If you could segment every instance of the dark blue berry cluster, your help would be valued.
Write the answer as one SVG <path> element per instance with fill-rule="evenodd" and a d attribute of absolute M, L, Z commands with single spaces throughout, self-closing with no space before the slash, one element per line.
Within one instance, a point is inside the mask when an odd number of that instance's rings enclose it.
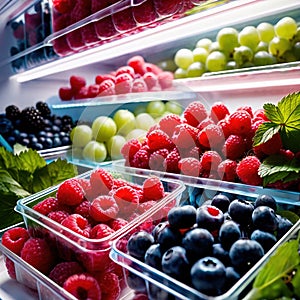
<path fill-rule="evenodd" d="M 172 208 L 169 212 L 167 220 L 156 225 L 151 233 L 139 231 L 130 236 L 127 245 L 127 251 L 133 257 L 177 280 L 209 296 L 217 296 L 223 294 L 260 260 L 264 255 L 292 226 L 292 222 L 280 215 L 277 203 L 273 197 L 266 195 L 261 195 L 251 201 L 237 198 L 231 199 L 224 194 L 217 194 L 197 208 L 189 204 Z M 152 299 L 171 299 L 169 293 L 148 282 L 147 295 Z M 137 276 L 131 275 L 129 282 L 133 288 L 141 292 L 145 286 L 143 280 L 131 280 Z"/>

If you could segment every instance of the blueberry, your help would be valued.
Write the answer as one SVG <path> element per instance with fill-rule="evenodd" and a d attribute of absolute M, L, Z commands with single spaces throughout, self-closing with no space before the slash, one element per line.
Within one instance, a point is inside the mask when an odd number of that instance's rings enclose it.
<path fill-rule="evenodd" d="M 161 265 L 162 255 L 161 249 L 159 244 L 152 244 L 147 250 L 145 254 L 144 261 L 147 265 L 151 265 L 150 266 L 160 270 L 161 269 Z"/>
<path fill-rule="evenodd" d="M 16 138 L 13 136 L 9 136 L 7 139 L 7 141 L 10 145 L 14 145 L 16 142 Z"/>
<path fill-rule="evenodd" d="M 265 231 L 272 232 L 276 231 L 276 230 L 278 226 L 278 219 L 276 214 L 274 210 L 271 208 L 267 206 L 257 206 L 259 207 L 255 208 L 252 214 L 252 221 L 255 228 Z"/>
<path fill-rule="evenodd" d="M 276 211 L 277 207 L 276 201 L 275 200 L 272 196 L 268 195 L 259 195 L 256 199 L 254 203 L 255 208 L 256 207 L 261 206 L 267 206 L 271 208 L 275 211 Z"/>
<path fill-rule="evenodd" d="M 184 281 L 186 281 L 188 277 L 190 269 L 190 265 L 188 260 L 186 256 L 186 251 L 183 247 L 179 246 L 174 246 L 169 249 L 163 254 L 162 259 L 162 271 L 168 275 L 174 278 Z"/>
<path fill-rule="evenodd" d="M 56 116 L 57 117 L 53 120 L 53 124 L 59 127 L 62 125 L 62 121 L 60 117 Z"/>
<path fill-rule="evenodd" d="M 191 277 L 193 286 L 198 290 L 208 295 L 214 296 L 219 294 L 219 290 L 222 289 L 225 283 L 226 276 L 226 272 L 224 264 L 221 261 L 214 257 L 204 257 L 196 262 L 191 269 Z"/>
<path fill-rule="evenodd" d="M 241 237 L 241 232 L 239 227 L 237 223 L 231 220 L 227 220 L 229 221 L 225 221 L 221 226 L 219 232 L 219 239 L 224 249 L 229 250 L 232 244 Z"/>
<path fill-rule="evenodd" d="M 179 230 L 166 226 L 160 231 L 157 237 L 157 241 L 160 245 L 162 251 L 164 252 L 168 249 L 174 246 L 182 244 L 181 243 L 182 236 Z"/>
<path fill-rule="evenodd" d="M 137 275 L 131 272 L 128 272 L 126 279 L 128 287 L 132 289 L 133 290 L 140 292 L 146 292 L 146 285 L 144 279 Z"/>
<path fill-rule="evenodd" d="M 62 143 L 59 137 L 55 137 L 54 139 L 53 137 L 53 147 L 58 147 L 62 146 Z"/>
<path fill-rule="evenodd" d="M 243 274 L 247 272 L 255 264 L 263 257 L 264 253 L 263 247 L 256 241 L 248 239 L 241 239 L 237 241 L 231 246 L 229 253 L 229 256 L 232 264 L 235 270 L 241 274 Z"/>
<path fill-rule="evenodd" d="M 54 136 L 52 132 L 51 131 L 47 131 L 45 136 L 51 138 L 55 137 Z"/>
<path fill-rule="evenodd" d="M 146 295 L 145 299 L 151 299 L 168 300 L 175 300 L 175 297 L 171 294 L 169 293 L 165 290 L 156 285 L 149 282 L 147 284 L 147 292 L 148 298 Z M 143 297 L 142 299 L 144 299 Z"/>
<path fill-rule="evenodd" d="M 39 151 L 39 150 L 43 150 L 44 149 L 42 144 L 40 143 L 32 143 L 31 146 L 33 149 Z"/>
<path fill-rule="evenodd" d="M 20 140 L 20 143 L 24 146 L 29 146 L 30 144 L 30 140 L 28 138 L 24 138 Z"/>
<path fill-rule="evenodd" d="M 53 146 L 53 142 L 51 138 L 45 138 L 44 142 L 42 143 L 46 149 L 52 148 Z"/>
<path fill-rule="evenodd" d="M 187 255 L 188 260 L 192 263 L 205 256 L 208 256 L 212 254 L 212 249 L 214 241 L 214 237 L 213 236 L 207 229 L 201 228 L 194 228 L 186 232 L 182 240 L 182 246 L 186 249 Z"/>
<path fill-rule="evenodd" d="M 161 231 L 163 231 L 164 228 L 169 226 L 169 225 L 168 221 L 164 221 L 159 223 L 154 227 L 154 228 L 152 232 L 153 238 L 154 236 L 155 241 L 157 241 L 158 236 Z"/>
<path fill-rule="evenodd" d="M 66 146 L 71 144 L 71 141 L 69 137 L 67 136 L 65 136 L 61 138 L 61 142 L 63 146 Z"/>
<path fill-rule="evenodd" d="M 282 237 L 292 228 L 293 224 L 291 221 L 286 218 L 279 215 L 277 215 L 278 224 L 277 231 L 277 238 L 278 240 Z"/>
<path fill-rule="evenodd" d="M 179 229 L 188 228 L 192 227 L 196 222 L 196 209 L 194 206 L 190 205 L 185 205 L 183 206 L 178 206 L 171 209 L 168 214 L 168 220 L 171 227 Z"/>
<path fill-rule="evenodd" d="M 52 132 L 55 133 L 59 133 L 60 131 L 60 127 L 56 125 L 53 125 L 52 128 Z"/>
<path fill-rule="evenodd" d="M 229 266 L 227 267 L 226 268 L 226 275 L 225 290 L 227 290 L 231 288 L 241 277 L 241 275 L 237 272 L 235 271 L 233 267 Z"/>
<path fill-rule="evenodd" d="M 212 256 L 217 258 L 226 266 L 230 265 L 231 263 L 229 255 L 229 251 L 225 250 L 220 243 L 215 243 L 213 246 L 212 252 Z"/>
<path fill-rule="evenodd" d="M 212 205 L 218 207 L 223 213 L 227 212 L 230 202 L 229 198 L 226 195 L 220 194 L 217 195 L 212 198 L 211 206 Z"/>
<path fill-rule="evenodd" d="M 218 208 L 214 206 L 210 205 L 203 205 L 197 209 L 197 213 L 196 220 L 198 227 L 204 228 L 209 230 L 211 232 L 219 229 L 221 226 L 224 220 L 224 215 L 222 211 Z"/>
<path fill-rule="evenodd" d="M 239 224 L 243 226 L 246 226 L 251 223 L 252 219 L 252 213 L 254 209 L 254 207 L 251 203 L 244 200 L 238 199 L 234 199 L 230 204 L 228 208 L 228 211 L 231 218 Z"/>
<path fill-rule="evenodd" d="M 127 245 L 127 249 L 129 254 L 138 259 L 142 261 L 144 260 L 145 254 L 148 248 L 154 243 L 154 239 L 152 235 L 149 233 L 145 231 L 138 231 L 140 232 L 135 232 L 129 239 Z"/>
<path fill-rule="evenodd" d="M 275 235 L 269 232 L 263 231 L 258 229 L 253 231 L 250 237 L 251 240 L 254 240 L 260 243 L 263 248 L 265 253 L 269 250 L 270 250 L 273 245 L 277 242 Z"/>
<path fill-rule="evenodd" d="M 45 137 L 47 135 L 46 131 L 43 130 L 39 132 L 38 135 L 40 137 Z"/>

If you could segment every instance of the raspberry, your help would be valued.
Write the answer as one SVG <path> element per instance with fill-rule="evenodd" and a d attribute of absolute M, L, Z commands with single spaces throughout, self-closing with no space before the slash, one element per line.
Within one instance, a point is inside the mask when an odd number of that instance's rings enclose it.
<path fill-rule="evenodd" d="M 103 195 L 107 195 L 110 191 L 112 189 L 113 183 L 113 177 L 110 172 L 102 168 L 98 168 L 91 173 L 90 180 L 91 186 L 93 190 L 97 191 L 98 194 Z"/>
<path fill-rule="evenodd" d="M 57 200 L 60 205 L 64 205 L 75 206 L 79 204 L 83 201 L 85 197 L 83 189 L 77 180 L 73 178 L 65 180 L 63 183 L 62 182 L 59 186 L 57 190 L 56 196 Z"/>
<path fill-rule="evenodd" d="M 84 270 L 80 264 L 78 262 L 74 261 L 65 261 L 67 262 L 62 262 L 57 264 L 51 271 L 49 274 L 49 278 L 59 285 L 59 286 L 63 286 L 64 282 L 72 275 L 79 273 L 82 273 Z"/>
<path fill-rule="evenodd" d="M 52 197 L 49 197 L 41 201 L 35 205 L 34 204 L 33 209 L 41 214 L 46 216 L 47 215 L 51 212 L 58 210 L 59 206 L 59 204 L 56 198 Z"/>
<path fill-rule="evenodd" d="M 95 77 L 95 82 L 96 84 L 100 84 L 104 81 L 110 79 L 108 80 L 112 80 L 115 84 L 116 77 L 114 75 L 108 74 L 100 75 L 100 74 Z"/>
<path fill-rule="evenodd" d="M 144 75 L 145 72 L 146 74 L 146 70 L 144 58 L 141 56 L 137 55 L 132 57 L 127 61 L 127 65 L 132 67 L 137 74 Z"/>
<path fill-rule="evenodd" d="M 89 213 L 90 207 L 91 204 L 89 200 L 84 200 L 84 201 L 79 204 L 79 205 L 75 207 L 74 212 L 76 214 L 78 214 L 88 219 L 90 217 Z"/>
<path fill-rule="evenodd" d="M 131 139 L 125 143 L 121 149 L 121 153 L 125 159 L 132 160 L 137 151 L 141 148 L 141 143 L 136 139 Z"/>
<path fill-rule="evenodd" d="M 110 272 L 106 272 L 104 273 L 98 274 L 101 276 L 97 276 L 97 280 L 100 286 L 102 294 L 102 298 L 100 299 L 115 300 L 119 299 L 121 293 L 121 289 L 119 281 L 119 277 L 114 273 Z"/>
<path fill-rule="evenodd" d="M 5 261 L 5 266 L 8 274 L 10 278 L 15 279 L 16 279 L 16 273 L 14 261 L 7 257 L 4 257 Z"/>
<path fill-rule="evenodd" d="M 180 161 L 180 156 L 178 151 L 175 147 L 168 155 L 165 159 L 164 161 L 164 165 L 163 166 L 167 173 L 168 172 L 175 173 L 179 173 L 180 171 L 178 165 L 179 159 Z"/>
<path fill-rule="evenodd" d="M 132 88 L 131 92 L 134 93 L 138 93 L 147 92 L 148 90 L 147 84 L 146 83 L 143 78 L 138 78 L 134 79 L 134 80 L 132 84 Z"/>
<path fill-rule="evenodd" d="M 91 238 L 94 239 L 102 239 L 110 236 L 116 231 L 111 228 L 111 227 L 106 224 L 98 224 L 92 228 L 91 233 Z"/>
<path fill-rule="evenodd" d="M 170 137 L 172 137 L 174 131 L 176 126 L 181 124 L 182 122 L 181 117 L 175 114 L 168 114 L 160 119 L 159 124 L 159 128 L 163 131 Z"/>
<path fill-rule="evenodd" d="M 99 96 L 106 96 L 115 95 L 115 84 L 111 79 L 107 79 L 105 80 L 99 84 Z"/>
<path fill-rule="evenodd" d="M 153 87 L 157 86 L 158 82 L 157 74 L 156 76 L 154 73 L 150 72 L 146 72 L 143 76 L 143 80 L 144 80 L 147 86 L 148 90 L 152 90 Z"/>
<path fill-rule="evenodd" d="M 83 236 L 89 238 L 90 234 L 90 227 L 88 222 L 87 219 L 78 214 L 72 214 L 65 218 L 61 224 L 74 232 Z"/>
<path fill-rule="evenodd" d="M 197 159 L 198 161 L 200 157 L 201 152 L 202 153 L 201 149 L 197 146 L 195 146 L 189 149 L 187 149 L 181 148 L 179 151 L 181 159 L 182 158 L 187 158 L 192 157 Z"/>
<path fill-rule="evenodd" d="M 106 195 L 96 197 L 91 204 L 89 212 L 90 212 L 90 216 L 96 221 L 101 222 L 106 222 L 116 217 L 118 213 L 119 209 L 119 208 L 116 202 L 113 197 Z"/>
<path fill-rule="evenodd" d="M 169 154 L 169 150 L 168 150 L 164 148 L 153 152 L 153 153 L 150 154 L 149 161 L 149 168 L 152 170 L 165 171 L 163 165 L 164 160 L 167 156 Z"/>
<path fill-rule="evenodd" d="M 183 149 L 181 148 L 189 149 L 198 145 L 197 137 L 199 132 L 200 131 L 196 128 L 188 124 L 184 123 L 176 126 L 172 136 L 172 139 L 175 145 L 176 145 L 178 149 Z"/>
<path fill-rule="evenodd" d="M 235 112 L 229 116 L 228 121 L 230 125 L 230 131 L 232 134 L 241 135 L 248 135 L 251 131 L 251 117 L 248 112 L 243 110 L 240 110 Z"/>
<path fill-rule="evenodd" d="M 226 116 L 230 114 L 230 113 L 227 107 L 224 103 L 220 102 L 217 102 L 213 104 L 211 108 L 210 115 L 211 119 L 216 123 L 217 123 L 221 120 L 225 118 Z"/>
<path fill-rule="evenodd" d="M 62 223 L 62 222 L 65 218 L 69 216 L 69 213 L 68 213 L 64 211 L 53 211 L 55 212 L 51 212 L 46 216 L 49 218 L 54 221 L 58 223 Z"/>
<path fill-rule="evenodd" d="M 59 97 L 60 99 L 65 101 L 72 100 L 73 96 L 74 96 L 74 92 L 73 92 L 72 88 L 68 87 L 60 87 L 59 90 Z"/>
<path fill-rule="evenodd" d="M 143 182 L 143 202 L 151 200 L 155 200 L 155 201 L 159 200 L 163 198 L 165 193 L 164 191 L 164 187 L 161 181 L 158 177 L 154 176 L 152 176 L 148 178 Z"/>
<path fill-rule="evenodd" d="M 85 45 L 89 45 L 87 46 L 93 45 L 99 42 L 99 39 L 96 33 L 96 31 L 94 25 L 95 24 L 87 24 L 80 28 L 80 32 L 82 36 L 83 42 L 84 40 Z"/>
<path fill-rule="evenodd" d="M 218 125 L 212 124 L 206 127 L 199 132 L 198 137 L 198 141 L 201 146 L 205 148 L 210 149 L 216 148 L 221 144 L 223 144 L 225 139 L 222 130 Z"/>
<path fill-rule="evenodd" d="M 129 186 L 135 189 L 136 190 L 141 192 L 142 191 L 142 187 L 133 183 L 132 183 L 120 178 L 114 178 L 113 183 L 113 188 L 111 189 L 115 190 L 121 187 L 128 186 Z"/>
<path fill-rule="evenodd" d="M 130 74 L 126 73 L 120 73 L 120 74 L 116 76 L 115 86 L 115 90 L 116 94 L 123 94 L 130 93 L 132 88 L 133 79 Z"/>
<path fill-rule="evenodd" d="M 135 210 L 138 206 L 140 198 L 139 193 L 133 188 L 128 186 L 124 186 L 114 191 L 113 196 L 119 208 L 119 213 L 123 216 L 127 216 Z"/>
<path fill-rule="evenodd" d="M 95 84 L 91 84 L 93 85 L 89 85 L 87 88 L 87 97 L 90 98 L 94 98 L 98 96 L 99 95 L 99 91 L 100 91 L 99 85 Z"/>
<path fill-rule="evenodd" d="M 108 223 L 111 228 L 115 231 L 117 231 L 125 226 L 129 223 L 127 220 L 120 218 L 115 218 L 117 219 L 110 220 L 109 223 Z"/>
<path fill-rule="evenodd" d="M 244 158 L 238 163 L 236 171 L 238 176 L 242 183 L 253 185 L 257 186 L 262 184 L 262 178 L 258 175 L 258 171 L 261 163 L 260 163 L 259 159 L 255 156 L 248 156 Z"/>
<path fill-rule="evenodd" d="M 216 171 L 219 164 L 221 163 L 222 159 L 218 153 L 218 152 L 211 150 L 207 151 L 205 151 L 202 155 L 200 159 L 201 167 L 202 168 L 204 172 L 212 172 Z"/>
<path fill-rule="evenodd" d="M 172 87 L 173 83 L 174 76 L 172 72 L 167 71 L 163 71 L 158 74 L 158 80 L 159 84 L 162 89 L 167 89 Z"/>
<path fill-rule="evenodd" d="M 123 66 L 121 67 L 116 70 L 116 76 L 120 75 L 121 74 L 129 74 L 131 78 L 134 78 L 135 77 L 135 73 L 134 69 L 130 66 Z"/>
<path fill-rule="evenodd" d="M 145 62 L 145 65 L 146 71 L 152 73 L 156 75 L 160 74 L 163 70 L 158 66 L 154 64 L 149 62 Z"/>
<path fill-rule="evenodd" d="M 174 148 L 175 145 L 174 144 L 168 135 L 163 131 L 159 129 L 155 130 L 154 130 L 148 134 L 147 139 L 147 145 L 148 145 L 151 152 L 153 152 L 162 148 L 170 149 Z"/>
<path fill-rule="evenodd" d="M 246 149 L 245 145 L 244 140 L 240 135 L 230 135 L 226 140 L 224 145 L 222 151 L 225 157 L 232 160 L 236 160 L 242 157 L 245 153 Z"/>
<path fill-rule="evenodd" d="M 218 122 L 217 125 L 222 129 L 224 137 L 227 138 L 231 133 L 231 128 L 230 124 L 228 120 L 228 117 L 227 117 L 223 119 Z"/>
<path fill-rule="evenodd" d="M 25 243 L 29 238 L 29 236 L 28 232 L 25 228 L 19 227 L 14 227 L 5 231 L 2 237 L 2 244 L 11 251 L 18 255 L 20 255 L 22 249 Z"/>
<path fill-rule="evenodd" d="M 237 111 L 243 110 L 247 112 L 248 112 L 251 117 L 252 119 L 253 117 L 253 113 L 252 108 L 253 107 L 249 106 L 244 105 L 246 106 L 242 106 L 238 108 L 237 107 Z"/>
<path fill-rule="evenodd" d="M 281 148 L 282 148 L 282 141 L 279 133 L 275 133 L 277 134 L 273 135 L 271 139 L 270 139 L 266 142 L 254 147 L 254 150 L 258 150 L 262 152 L 267 155 L 271 155 L 279 153 Z"/>
<path fill-rule="evenodd" d="M 222 161 L 218 167 L 217 170 L 219 176 L 221 180 L 232 182 L 235 182 L 237 177 L 236 171 L 237 163 L 236 161 L 228 159 L 227 159 L 223 161 Z"/>
<path fill-rule="evenodd" d="M 142 148 L 141 149 L 137 151 L 133 158 L 131 162 L 131 166 L 133 167 L 145 169 L 149 169 L 149 159 L 150 155 L 148 151 Z"/>
<path fill-rule="evenodd" d="M 265 121 L 269 121 L 270 120 L 266 117 L 264 109 L 257 109 L 253 114 L 253 118 L 259 118 Z"/>
<path fill-rule="evenodd" d="M 201 169 L 201 165 L 199 160 L 195 158 L 191 157 L 186 157 L 188 158 L 183 158 L 179 161 L 178 165 L 180 170 L 182 174 L 190 176 L 198 177 L 200 175 Z"/>
<path fill-rule="evenodd" d="M 71 87 L 73 91 L 79 91 L 82 87 L 86 86 L 86 82 L 85 78 L 80 76 L 72 75 L 69 80 L 70 82 Z"/>
<path fill-rule="evenodd" d="M 198 126 L 197 127 L 200 131 L 207 127 L 208 125 L 215 124 L 215 122 L 209 117 L 200 122 Z"/>
<path fill-rule="evenodd" d="M 89 87 L 85 86 L 83 87 L 82 87 L 77 91 L 74 92 L 74 99 L 83 99 L 88 98 L 88 88 Z"/>
<path fill-rule="evenodd" d="M 25 243 L 21 251 L 21 258 L 35 268 L 41 272 L 45 274 L 48 274 L 54 265 L 56 259 L 55 256 L 50 247 L 44 239 L 38 238 L 29 238 Z"/>
<path fill-rule="evenodd" d="M 71 11 L 72 6 L 71 5 L 70 0 L 53 0 L 52 2 L 53 6 L 59 13 L 63 14 L 68 12 Z"/>
<path fill-rule="evenodd" d="M 63 288 L 74 296 L 79 299 L 87 299 L 94 300 L 101 299 L 101 290 L 97 281 L 93 276 L 86 274 L 81 274 L 76 274 L 72 275 L 64 282 L 63 287 Z M 83 297 L 81 296 L 84 295 Z"/>
<path fill-rule="evenodd" d="M 201 121 L 202 121 L 208 117 L 208 115 L 205 107 L 202 103 L 198 101 L 194 101 L 187 106 L 183 112 L 183 116 L 188 124 L 194 127 L 197 127 Z"/>

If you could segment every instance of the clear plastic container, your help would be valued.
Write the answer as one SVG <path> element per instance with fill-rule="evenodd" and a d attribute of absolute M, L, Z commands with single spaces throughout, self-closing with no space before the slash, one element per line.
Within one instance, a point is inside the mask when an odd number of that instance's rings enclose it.
<path fill-rule="evenodd" d="M 222 294 L 217 296 L 209 296 L 196 290 L 196 289 L 173 278 L 165 274 L 161 271 L 144 263 L 128 254 L 124 246 L 124 238 L 120 238 L 114 241 L 112 247 L 110 254 L 111 259 L 123 267 L 124 271 L 127 275 L 127 279 L 136 278 L 135 280 L 140 282 L 137 288 L 141 289 L 144 281 L 145 290 L 144 293 L 151 299 L 182 299 L 205 300 L 211 299 L 220 300 L 228 299 L 233 300 L 242 299 L 242 295 L 246 294 L 249 291 L 250 285 L 259 271 L 269 258 L 276 250 L 279 246 L 294 236 L 300 229 L 300 219 L 297 220 L 289 231 L 282 236 L 270 250 L 266 252 L 264 256 L 246 273 L 229 289 Z M 192 184 L 185 190 L 192 194 L 196 191 L 199 192 L 196 203 L 192 197 L 188 197 L 180 205 L 191 204 L 197 207 L 220 191 L 219 185 L 214 186 L 202 184 Z M 277 213 L 284 215 L 286 211 L 288 214 L 292 211 L 299 215 L 299 201 L 297 206 L 282 203 L 275 197 L 278 206 Z M 225 193 L 233 199 L 237 198 L 249 201 L 254 201 L 256 197 L 247 195 L 244 195 L 244 190 L 233 188 L 231 192 Z M 129 286 L 132 287 L 132 282 L 128 281 Z"/>

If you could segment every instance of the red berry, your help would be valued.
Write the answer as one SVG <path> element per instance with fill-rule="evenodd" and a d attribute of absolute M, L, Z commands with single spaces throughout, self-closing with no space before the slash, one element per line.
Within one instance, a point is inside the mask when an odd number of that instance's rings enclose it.
<path fill-rule="evenodd" d="M 48 274 L 53 267 L 55 262 L 55 256 L 50 247 L 44 239 L 38 238 L 29 238 L 25 243 L 21 251 L 21 258 L 32 266 L 36 269 L 45 274 Z"/>
<path fill-rule="evenodd" d="M 113 183 L 113 177 L 110 172 L 102 168 L 98 168 L 91 173 L 90 180 L 91 186 L 98 194 L 103 195 L 107 195 L 110 191 L 112 189 Z"/>
<path fill-rule="evenodd" d="M 64 205 L 75 206 L 79 204 L 83 201 L 85 197 L 84 190 L 76 179 L 71 178 L 66 180 L 62 183 L 60 185 L 57 190 L 56 196 L 57 200 L 60 205 Z"/>
<path fill-rule="evenodd" d="M 89 85 L 88 88 L 87 94 L 88 98 L 94 98 L 98 96 L 99 94 L 99 85 L 97 84 L 91 84 L 93 85 Z"/>
<path fill-rule="evenodd" d="M 251 117 L 249 113 L 247 111 L 243 110 L 240 110 L 235 112 L 229 116 L 228 121 L 230 125 L 230 131 L 232 134 L 241 135 L 249 135 L 247 134 L 251 133 Z"/>
<path fill-rule="evenodd" d="M 134 80 L 132 84 L 132 93 L 139 93 L 146 92 L 148 91 L 148 87 L 147 87 L 146 83 L 143 78 L 138 78 L 134 79 Z"/>
<path fill-rule="evenodd" d="M 142 75 L 146 72 L 145 63 L 144 58 L 141 56 L 137 56 L 139 55 L 131 57 L 127 62 L 127 65 L 132 67 L 134 69 L 135 73 Z"/>
<path fill-rule="evenodd" d="M 258 175 L 258 171 L 261 163 L 260 163 L 259 159 L 255 156 L 248 156 L 244 158 L 238 163 L 236 171 L 237 175 L 241 181 L 242 182 L 246 184 L 253 185 L 257 186 L 262 184 L 262 178 Z"/>
<path fill-rule="evenodd" d="M 101 276 L 97 276 L 97 280 L 100 286 L 100 287 L 102 294 L 102 299 L 116 300 L 120 298 L 119 297 L 121 293 L 121 289 L 120 285 L 119 278 L 116 273 L 108 272 L 98 274 Z"/>
<path fill-rule="evenodd" d="M 257 109 L 253 114 L 253 118 L 259 118 L 265 120 L 263 121 L 268 121 L 270 120 L 266 117 L 264 109 Z"/>
<path fill-rule="evenodd" d="M 162 90 L 163 89 L 167 89 L 172 87 L 173 83 L 174 76 L 172 72 L 167 71 L 163 71 L 158 74 L 158 82 Z"/>
<path fill-rule="evenodd" d="M 53 6 L 59 13 L 64 14 L 70 11 L 71 11 L 72 6 L 70 2 L 70 0 L 53 0 L 52 2 Z"/>
<path fill-rule="evenodd" d="M 29 234 L 27 230 L 25 228 L 19 227 L 15 227 L 10 229 L 9 229 L 3 233 L 2 240 L 2 244 L 11 251 L 18 255 L 20 255 L 22 249 L 25 243 L 29 238 Z"/>
<path fill-rule="evenodd" d="M 155 73 L 150 72 L 146 72 L 143 76 L 143 80 L 144 80 L 147 86 L 148 90 L 150 90 L 158 84 L 158 79 L 157 75 L 153 74 Z"/>
<path fill-rule="evenodd" d="M 41 201 L 33 206 L 33 209 L 41 214 L 46 216 L 51 212 L 55 211 L 59 209 L 59 204 L 56 198 L 54 197 L 49 197 Z"/>
<path fill-rule="evenodd" d="M 110 223 L 108 223 L 111 228 L 115 231 L 117 231 L 125 226 L 129 223 L 127 220 L 120 218 L 115 218 L 117 219 L 113 219 L 108 222 Z"/>
<path fill-rule="evenodd" d="M 120 74 L 116 76 L 115 87 L 116 94 L 123 94 L 130 93 L 132 88 L 133 79 L 129 73 L 120 73 Z"/>
<path fill-rule="evenodd" d="M 237 177 L 236 171 L 237 163 L 236 161 L 228 159 L 227 159 L 223 161 L 222 161 L 218 167 L 217 170 L 219 176 L 221 180 L 232 182 L 235 182 Z"/>
<path fill-rule="evenodd" d="M 164 168 L 163 164 L 164 160 L 167 156 L 169 154 L 169 150 L 164 148 L 157 150 L 150 154 L 149 161 L 149 168 L 152 170 L 165 171 Z"/>
<path fill-rule="evenodd" d="M 58 263 L 51 271 L 48 277 L 60 286 L 63 286 L 64 282 L 72 275 L 76 274 L 81 273 L 85 270 L 83 268 L 78 262 L 74 261 L 63 261 L 65 262 Z"/>
<path fill-rule="evenodd" d="M 281 148 L 282 148 L 282 142 L 281 137 L 279 133 L 276 133 L 276 134 L 272 136 L 272 138 L 265 142 L 255 147 L 256 151 L 257 149 L 261 152 L 262 152 L 267 155 L 271 155 L 279 153 Z"/>
<path fill-rule="evenodd" d="M 146 150 L 142 148 L 141 147 L 135 154 L 131 162 L 131 166 L 134 167 L 138 168 L 149 169 L 149 161 L 150 153 Z"/>
<path fill-rule="evenodd" d="M 90 215 L 95 221 L 102 222 L 106 222 L 116 217 L 118 213 L 119 209 L 119 208 L 116 202 L 113 197 L 106 195 L 101 195 L 94 199 L 90 206 Z"/>
<path fill-rule="evenodd" d="M 58 223 L 62 223 L 62 222 L 65 218 L 69 216 L 69 213 L 64 211 L 53 211 L 55 212 L 51 212 L 46 216 L 49 218 L 54 221 Z"/>
<path fill-rule="evenodd" d="M 225 104 L 221 102 L 217 102 L 213 104 L 211 108 L 210 115 L 211 119 L 216 123 L 217 123 L 221 120 L 225 118 L 226 116 L 230 114 L 229 110 Z"/>
<path fill-rule="evenodd" d="M 91 229 L 91 233 L 90 237 L 93 239 L 103 239 L 111 236 L 115 231 L 109 225 L 105 224 L 97 224 Z"/>
<path fill-rule="evenodd" d="M 198 141 L 197 138 L 199 131 L 198 129 L 188 124 L 184 123 L 183 124 L 177 125 L 174 130 L 172 137 L 172 139 L 174 143 L 177 147 L 179 149 L 189 149 L 198 145 Z"/>
<path fill-rule="evenodd" d="M 227 117 L 223 119 L 218 122 L 217 125 L 222 129 L 224 137 L 227 138 L 231 133 L 231 128 L 230 124 L 228 120 L 228 117 Z"/>
<path fill-rule="evenodd" d="M 14 261 L 7 257 L 4 257 L 5 261 L 5 266 L 7 270 L 7 272 L 10 278 L 15 279 L 16 279 L 16 273 Z"/>
<path fill-rule="evenodd" d="M 153 152 L 162 148 L 171 149 L 175 146 L 170 137 L 163 131 L 159 129 L 155 130 L 154 130 L 147 135 L 147 144 L 151 152 Z"/>
<path fill-rule="evenodd" d="M 218 153 L 218 152 L 211 150 L 207 151 L 205 151 L 202 155 L 200 159 L 201 167 L 202 170 L 208 172 L 213 172 L 217 171 L 217 168 L 220 163 L 221 163 L 222 159 Z"/>
<path fill-rule="evenodd" d="M 250 106 L 244 105 L 246 106 L 242 106 L 238 108 L 237 107 L 237 111 L 243 110 L 248 112 L 251 117 L 252 118 L 253 118 L 253 114 L 252 107 Z"/>
<path fill-rule="evenodd" d="M 111 79 L 107 79 L 103 81 L 99 84 L 99 96 L 107 96 L 114 95 L 115 93 L 115 84 Z"/>
<path fill-rule="evenodd" d="M 78 214 L 72 214 L 63 220 L 61 224 L 74 232 L 83 236 L 89 238 L 90 234 L 90 226 L 86 218 L 85 218 Z M 68 235 L 70 234 L 65 233 Z"/>
<path fill-rule="evenodd" d="M 121 153 L 125 159 L 132 160 L 137 151 L 141 148 L 141 144 L 137 139 L 133 139 L 126 142 L 121 149 Z"/>
<path fill-rule="evenodd" d="M 200 175 L 201 169 L 201 165 L 199 160 L 193 157 L 185 157 L 187 158 L 183 158 L 178 162 L 178 166 L 182 174 L 190 176 L 198 177 Z"/>
<path fill-rule="evenodd" d="M 167 114 L 167 115 L 161 118 L 159 122 L 159 128 L 166 133 L 170 137 L 172 137 L 174 131 L 176 126 L 182 124 L 182 121 L 180 116 L 175 114 Z"/>
<path fill-rule="evenodd" d="M 225 157 L 232 160 L 236 160 L 240 158 L 245 154 L 246 148 L 244 140 L 240 135 L 230 135 L 226 140 L 224 145 L 222 151 Z"/>
<path fill-rule="evenodd" d="M 151 200 L 155 200 L 155 201 L 159 200 L 163 198 L 165 193 L 163 184 L 159 178 L 155 176 L 150 176 L 150 177 L 146 179 L 143 183 L 143 202 Z"/>
<path fill-rule="evenodd" d="M 89 87 L 85 86 L 83 87 L 82 87 L 77 91 L 74 92 L 74 99 L 83 99 L 88 98 L 88 88 Z"/>
<path fill-rule="evenodd" d="M 178 168 L 178 163 L 180 159 L 180 155 L 177 149 L 175 147 L 167 156 L 164 161 L 164 165 L 163 166 L 166 171 L 166 172 L 175 173 L 179 173 L 180 171 L 179 166 Z"/>
<path fill-rule="evenodd" d="M 70 83 L 72 90 L 77 91 L 79 91 L 82 87 L 86 86 L 86 82 L 85 78 L 80 76 L 72 75 L 70 78 Z"/>
<path fill-rule="evenodd" d="M 68 87 L 60 87 L 59 90 L 59 95 L 60 99 L 65 101 L 72 100 L 73 96 L 74 96 L 74 92 L 73 92 L 72 88 Z"/>
<path fill-rule="evenodd" d="M 205 148 L 210 149 L 216 148 L 221 144 L 223 144 L 225 139 L 223 133 L 222 129 L 217 125 L 213 124 L 210 124 L 199 132 L 198 137 L 198 141 L 201 146 Z"/>
<path fill-rule="evenodd" d="M 207 117 L 207 118 L 200 122 L 198 126 L 197 127 L 200 131 L 207 127 L 208 125 L 215 124 L 215 122 L 209 117 Z"/>
<path fill-rule="evenodd" d="M 63 287 L 63 288 L 74 296 L 79 299 L 82 299 L 82 295 L 84 295 L 85 299 L 96 300 L 101 299 L 101 290 L 97 281 L 93 276 L 86 274 L 80 273 L 82 274 L 76 274 L 72 275 L 64 282 Z"/>
<path fill-rule="evenodd" d="M 135 76 L 135 70 L 130 66 L 123 66 L 121 67 L 116 70 L 116 77 L 121 74 L 129 74 L 131 78 L 134 78 Z"/>
<path fill-rule="evenodd" d="M 183 112 L 183 116 L 188 124 L 194 127 L 197 127 L 201 121 L 202 121 L 208 117 L 208 115 L 205 107 L 202 103 L 198 101 L 194 101 L 187 106 Z"/>
<path fill-rule="evenodd" d="M 100 74 L 95 77 L 95 82 L 96 84 L 100 84 L 104 81 L 109 79 L 113 81 L 114 82 L 115 82 L 115 78 L 116 79 L 114 75 L 108 74 L 100 75 Z"/>
<path fill-rule="evenodd" d="M 121 216 L 127 216 L 132 213 L 137 208 L 139 203 L 140 197 L 139 193 L 133 188 L 129 186 L 123 186 L 125 187 L 121 187 L 114 191 L 113 196 L 119 208 L 119 212 Z"/>

